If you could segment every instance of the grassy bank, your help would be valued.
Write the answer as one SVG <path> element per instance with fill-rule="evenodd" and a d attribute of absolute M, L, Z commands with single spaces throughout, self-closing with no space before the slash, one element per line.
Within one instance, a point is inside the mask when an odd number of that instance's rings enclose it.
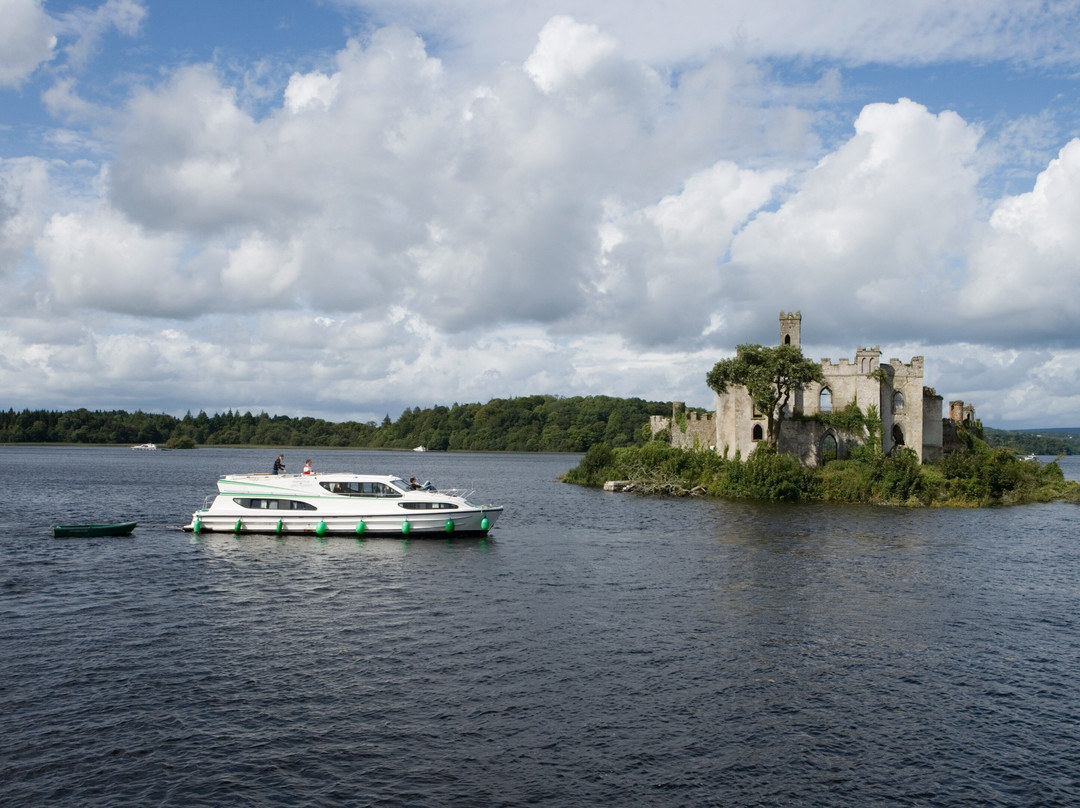
<path fill-rule="evenodd" d="M 940 463 L 923 465 L 909 448 L 886 456 L 868 447 L 860 447 L 845 460 L 833 461 L 821 468 L 806 468 L 794 458 L 777 454 L 763 444 L 745 461 L 725 458 L 710 451 L 680 450 L 656 440 L 642 447 L 611 448 L 600 444 L 590 448 L 578 466 L 562 477 L 565 482 L 599 487 L 607 480 L 629 480 L 636 491 L 680 496 L 699 495 L 738 499 L 802 502 L 874 503 L 913 506 L 975 507 L 1066 500 L 1080 503 L 1080 483 L 1066 480 L 1057 462 L 1041 465 L 1019 459 L 1010 449 L 993 449 L 977 439 L 966 451 L 954 453 Z"/>

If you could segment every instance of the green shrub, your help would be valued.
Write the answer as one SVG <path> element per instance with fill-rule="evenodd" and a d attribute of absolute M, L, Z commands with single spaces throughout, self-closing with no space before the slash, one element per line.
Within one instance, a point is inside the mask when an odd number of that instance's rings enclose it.
<path fill-rule="evenodd" d="M 601 485 L 608 479 L 614 479 L 608 474 L 615 464 L 615 453 L 611 447 L 603 443 L 596 443 L 589 447 L 579 465 L 566 473 L 563 478 L 566 482 L 596 486 Z"/>
<path fill-rule="evenodd" d="M 915 452 L 907 447 L 899 447 L 887 455 L 877 455 L 871 463 L 871 489 L 875 501 L 903 503 L 918 500 L 922 491 L 922 479 L 919 459 Z"/>
<path fill-rule="evenodd" d="M 567 482 L 597 486 L 614 479 L 631 481 L 639 492 L 675 495 L 704 494 L 726 498 L 783 501 L 873 502 L 906 505 L 943 505 L 961 507 L 1057 500 L 1080 502 L 1080 483 L 1067 481 L 1056 462 L 1041 466 L 1018 459 L 1010 450 L 991 450 L 986 444 L 974 437 L 969 448 L 953 454 L 937 465 L 921 465 L 914 451 L 902 446 L 885 456 L 873 446 L 855 447 L 846 459 L 828 463 L 824 468 L 806 468 L 794 457 L 779 454 L 764 442 L 742 463 L 737 451 L 732 459 L 710 450 L 676 448 L 657 440 L 638 447 L 612 448 L 604 444 L 596 444 L 586 452 L 580 464 L 562 477 Z"/>
<path fill-rule="evenodd" d="M 732 462 L 726 469 L 727 473 L 717 481 L 714 490 L 718 495 L 730 497 L 779 501 L 801 501 L 815 498 L 816 488 L 813 472 L 801 464 L 796 458 L 780 454 L 763 442 L 751 454 L 746 463 Z"/>
<path fill-rule="evenodd" d="M 820 496 L 824 501 L 835 502 L 862 502 L 870 500 L 870 483 L 864 463 L 851 459 L 850 454 L 848 459 L 828 463 L 820 471 L 818 476 Z"/>

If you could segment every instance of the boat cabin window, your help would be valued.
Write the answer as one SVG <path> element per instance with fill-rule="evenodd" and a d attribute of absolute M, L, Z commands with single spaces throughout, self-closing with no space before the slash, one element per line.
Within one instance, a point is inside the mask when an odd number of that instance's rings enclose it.
<path fill-rule="evenodd" d="M 343 482 L 323 481 L 319 484 L 331 493 L 346 496 L 369 497 L 401 497 L 401 492 L 381 482 L 361 481 L 362 482 L 353 481 Z"/>
<path fill-rule="evenodd" d="M 459 508 L 456 504 L 448 502 L 414 502 L 407 501 L 398 503 L 398 506 L 406 509 L 415 510 L 453 509 Z"/>
<path fill-rule="evenodd" d="M 259 498 L 234 498 L 234 502 L 242 507 L 251 509 L 272 510 L 316 510 L 315 506 L 303 501 Z"/>

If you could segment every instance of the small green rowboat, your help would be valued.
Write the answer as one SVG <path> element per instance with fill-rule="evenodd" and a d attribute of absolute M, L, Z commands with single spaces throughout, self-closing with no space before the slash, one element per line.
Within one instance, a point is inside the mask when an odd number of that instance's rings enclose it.
<path fill-rule="evenodd" d="M 72 525 L 53 525 L 52 530 L 54 538 L 126 536 L 130 534 L 136 526 L 137 522 L 123 522 L 119 523 Z"/>

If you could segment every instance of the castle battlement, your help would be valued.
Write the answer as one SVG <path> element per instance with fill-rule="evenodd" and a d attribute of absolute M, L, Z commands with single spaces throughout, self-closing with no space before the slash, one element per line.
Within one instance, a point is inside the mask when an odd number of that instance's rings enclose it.
<path fill-rule="evenodd" d="M 922 375 L 924 368 L 924 357 L 920 356 L 914 356 L 909 363 L 904 363 L 899 359 L 895 358 L 889 359 L 889 363 L 896 371 L 905 370 L 911 372 L 906 375 Z"/>
<path fill-rule="evenodd" d="M 841 358 L 837 361 L 827 358 L 822 358 L 821 363 L 822 369 L 826 376 L 832 373 L 837 373 L 845 375 L 854 375 L 859 373 L 862 369 L 862 363 L 858 363 L 848 358 Z"/>

